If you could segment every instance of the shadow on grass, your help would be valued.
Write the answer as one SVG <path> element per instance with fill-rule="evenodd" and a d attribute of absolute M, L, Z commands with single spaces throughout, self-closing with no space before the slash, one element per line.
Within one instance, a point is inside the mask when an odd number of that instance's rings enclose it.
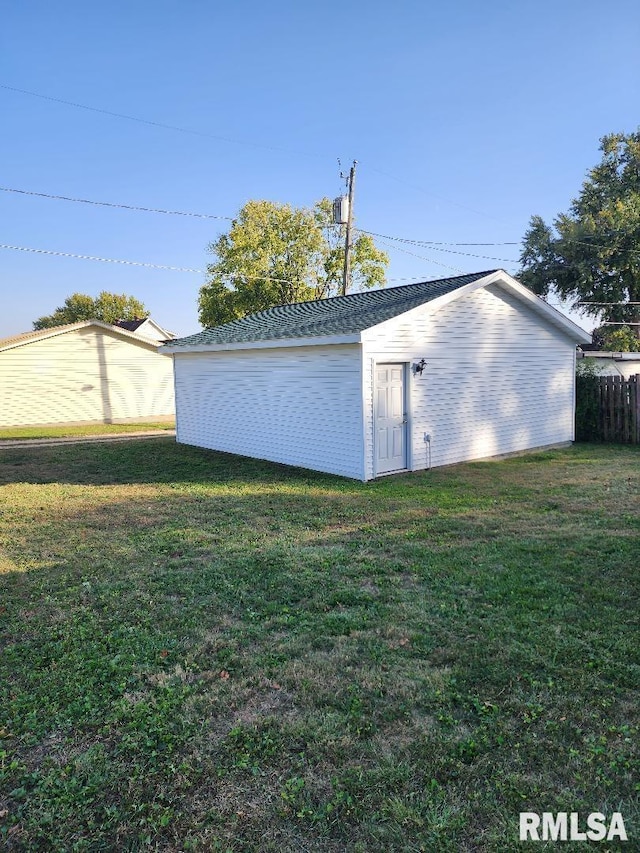
<path fill-rule="evenodd" d="M 344 493 L 360 494 L 371 491 L 402 495 L 431 484 L 467 489 L 467 471 L 485 467 L 488 480 L 492 480 L 493 465 L 504 466 L 543 462 L 592 465 L 592 454 L 597 451 L 598 459 L 607 458 L 615 465 L 624 457 L 632 465 L 640 460 L 640 448 L 630 446 L 577 444 L 567 449 L 534 453 L 504 460 L 483 460 L 435 469 L 395 475 L 366 483 L 306 469 L 176 443 L 172 437 L 130 441 L 0 449 L 0 486 L 16 483 L 44 484 L 53 483 L 76 485 L 191 484 L 223 484 L 236 486 L 272 483 L 276 489 L 281 485 L 326 488 Z"/>
<path fill-rule="evenodd" d="M 117 485 L 151 483 L 234 483 L 274 481 L 341 484 L 356 482 L 326 474 L 176 443 L 172 438 L 155 438 L 149 441 L 102 443 L 92 443 L 50 447 L 0 449 L 0 485 L 12 483 L 61 483 L 87 485 Z"/>

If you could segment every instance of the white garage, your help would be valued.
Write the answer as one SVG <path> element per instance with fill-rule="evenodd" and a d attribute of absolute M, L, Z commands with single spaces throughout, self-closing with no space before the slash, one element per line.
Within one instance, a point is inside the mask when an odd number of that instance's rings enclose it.
<path fill-rule="evenodd" d="M 88 320 L 31 332 L 0 340 L 0 426 L 12 426 L 96 422 L 137 421 L 172 417 L 174 412 L 173 375 L 171 359 L 158 352 L 159 341 L 100 321 Z"/>
<path fill-rule="evenodd" d="M 589 335 L 502 270 L 497 270 L 277 307 L 166 344 L 161 350 L 174 356 L 177 438 L 179 442 L 365 480 L 391 473 L 422 469 L 573 441 L 576 345 L 590 341 Z"/>

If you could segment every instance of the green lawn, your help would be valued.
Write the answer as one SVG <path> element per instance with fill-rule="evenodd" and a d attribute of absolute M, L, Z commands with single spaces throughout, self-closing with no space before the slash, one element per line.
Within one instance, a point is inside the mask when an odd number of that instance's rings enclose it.
<path fill-rule="evenodd" d="M 53 438 L 81 437 L 97 435 L 106 435 L 155 430 L 162 431 L 175 429 L 175 421 L 148 422 L 117 424 L 107 424 L 97 423 L 78 425 L 38 426 L 8 427 L 0 428 L 0 441 L 9 440 L 42 439 Z"/>
<path fill-rule="evenodd" d="M 639 850 L 638 765 L 640 454 L 636 448 L 594 445 L 359 483 L 177 445 L 171 439 L 145 442 L 0 450 L 0 570 L 2 574 L 0 692 L 0 848 L 29 851 L 434 851 L 505 851 L 556 847 L 517 841 L 520 811 L 622 812 L 631 843 L 601 843 L 600 850 Z"/>

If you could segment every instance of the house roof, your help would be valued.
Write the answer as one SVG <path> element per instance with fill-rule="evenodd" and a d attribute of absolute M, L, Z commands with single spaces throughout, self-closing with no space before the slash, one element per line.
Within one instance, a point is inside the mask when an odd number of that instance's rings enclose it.
<path fill-rule="evenodd" d="M 360 341 L 364 331 L 429 302 L 444 303 L 471 289 L 492 284 L 504 286 L 537 312 L 578 342 L 590 340 L 590 335 L 530 291 L 503 270 L 490 270 L 437 280 L 350 294 L 333 298 L 274 307 L 199 333 L 167 342 L 161 349 L 167 353 L 261 347 L 265 346 L 298 345 Z"/>
<path fill-rule="evenodd" d="M 133 320 L 118 320 L 113 325 L 131 332 L 141 333 L 140 331 L 145 325 L 153 327 L 159 334 L 158 340 L 171 340 L 175 338 L 175 334 L 163 328 L 149 316 L 142 318 L 137 318 Z"/>
<path fill-rule="evenodd" d="M 158 341 L 97 320 L 86 320 L 73 323 L 24 333 L 11 337 L 0 339 L 0 352 L 41 340 L 70 332 L 76 330 L 93 326 L 102 329 L 140 344 L 146 345 L 158 349 Z"/>
<path fill-rule="evenodd" d="M 361 292 L 320 300 L 289 304 L 271 308 L 196 334 L 171 341 L 168 345 L 170 349 L 206 345 L 244 343 L 248 342 L 322 337 L 357 333 L 489 275 L 495 271 L 489 271 L 395 287 Z"/>
<path fill-rule="evenodd" d="M 116 321 L 113 325 L 114 325 L 127 330 L 131 332 L 135 332 L 141 325 L 145 323 L 148 318 L 137 318 L 133 320 L 120 320 Z"/>

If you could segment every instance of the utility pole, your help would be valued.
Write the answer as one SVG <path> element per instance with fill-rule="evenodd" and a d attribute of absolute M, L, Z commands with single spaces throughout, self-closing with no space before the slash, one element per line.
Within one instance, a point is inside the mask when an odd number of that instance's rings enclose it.
<path fill-rule="evenodd" d="M 351 242 L 353 199 L 355 179 L 355 173 L 357 162 L 355 159 L 348 175 L 348 206 L 345 241 L 345 255 L 343 276 L 342 295 L 346 295 L 349 284 L 350 274 L 350 258 Z"/>

